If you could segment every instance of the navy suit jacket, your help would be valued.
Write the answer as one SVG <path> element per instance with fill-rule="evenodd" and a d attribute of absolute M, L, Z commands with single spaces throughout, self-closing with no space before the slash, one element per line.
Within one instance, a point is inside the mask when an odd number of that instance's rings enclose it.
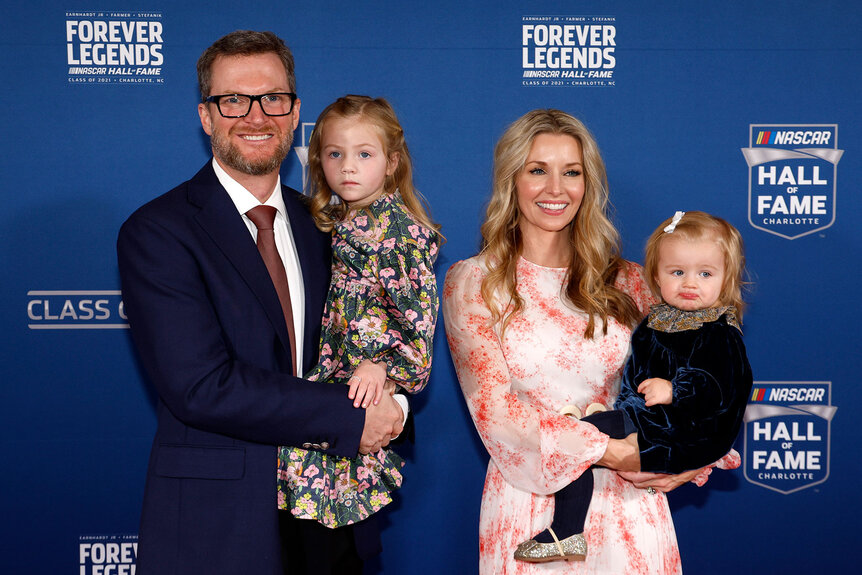
<path fill-rule="evenodd" d="M 329 444 L 328 454 L 355 457 L 364 423 L 364 410 L 353 408 L 344 387 L 309 382 L 293 377 L 285 323 L 276 292 L 249 231 L 209 163 L 190 180 L 138 209 L 123 225 L 118 238 L 118 257 L 125 309 L 141 362 L 159 395 L 157 429 L 149 461 L 139 541 L 138 574 L 257 574 L 282 574 L 276 500 L 276 445 Z M 305 294 L 303 360 L 306 367 L 316 365 L 323 308 L 330 278 L 330 236 L 316 230 L 300 193 L 284 186 L 283 195 L 302 270 Z"/>

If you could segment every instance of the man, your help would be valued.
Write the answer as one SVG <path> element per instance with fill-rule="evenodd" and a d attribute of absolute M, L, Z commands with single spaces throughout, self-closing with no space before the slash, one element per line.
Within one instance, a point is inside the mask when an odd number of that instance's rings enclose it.
<path fill-rule="evenodd" d="M 345 457 L 377 450 L 402 430 L 402 410 L 390 396 L 365 410 L 353 408 L 344 387 L 307 382 L 296 377 L 316 364 L 321 318 L 329 281 L 330 239 L 315 228 L 300 193 L 280 185 L 279 166 L 288 153 L 299 118 L 300 101 L 296 98 L 292 54 L 275 34 L 238 31 L 221 38 L 202 54 L 197 67 L 202 99 L 198 109 L 203 129 L 211 138 L 213 157 L 193 178 L 136 211 L 122 227 L 117 245 L 125 308 L 140 358 L 159 395 L 158 425 L 150 457 L 139 541 L 138 574 L 204 574 L 359 573 L 363 558 L 379 551 L 379 534 L 373 521 L 331 531 L 312 521 L 295 519 L 276 508 L 276 445 L 304 446 Z M 274 239 L 288 287 L 279 292 L 277 274 L 270 274 L 255 240 L 268 232 Z M 277 208 L 272 225 L 256 225 L 248 211 L 262 204 Z"/>

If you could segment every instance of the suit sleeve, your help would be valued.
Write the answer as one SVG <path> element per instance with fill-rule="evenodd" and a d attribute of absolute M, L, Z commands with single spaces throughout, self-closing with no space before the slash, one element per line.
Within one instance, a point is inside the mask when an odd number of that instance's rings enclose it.
<path fill-rule="evenodd" d="M 123 290 L 124 304 L 140 359 L 166 408 L 184 424 L 205 431 L 247 441 L 275 445 L 301 445 L 305 442 L 328 443 L 330 454 L 353 457 L 357 452 L 364 421 L 364 410 L 354 409 L 341 387 L 309 382 L 275 371 L 272 346 L 261 345 L 260 356 L 239 359 L 220 321 L 218 307 L 227 305 L 224 301 L 214 304 L 215 294 L 203 271 L 205 265 L 196 240 L 177 232 L 173 224 L 138 213 L 132 216 L 121 229 L 118 241 L 118 261 Z M 244 302 L 233 302 L 234 307 Z"/>

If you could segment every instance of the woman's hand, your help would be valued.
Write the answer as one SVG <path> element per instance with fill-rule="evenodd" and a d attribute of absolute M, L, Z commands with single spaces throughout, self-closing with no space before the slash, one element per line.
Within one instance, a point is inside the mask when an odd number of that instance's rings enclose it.
<path fill-rule="evenodd" d="M 596 465 L 619 471 L 640 472 L 640 465 L 639 450 L 637 440 L 637 433 L 633 433 L 621 440 L 610 438 L 606 450 L 602 458 L 596 462 Z"/>
<path fill-rule="evenodd" d="M 631 482 L 636 488 L 645 489 L 651 488 L 665 493 L 669 492 L 686 483 L 700 477 L 703 472 L 704 479 L 702 483 L 695 482 L 700 486 L 705 482 L 705 478 L 711 470 L 709 467 L 705 468 L 686 471 L 677 475 L 661 474 L 646 472 L 634 472 L 620 471 L 618 474 L 624 479 Z"/>
<path fill-rule="evenodd" d="M 373 401 L 374 405 L 378 405 L 383 395 L 387 374 L 385 364 L 378 364 L 369 359 L 365 359 L 359 364 L 348 382 L 349 386 L 348 398 L 354 400 L 354 407 L 360 407 L 367 408 L 369 404 Z"/>

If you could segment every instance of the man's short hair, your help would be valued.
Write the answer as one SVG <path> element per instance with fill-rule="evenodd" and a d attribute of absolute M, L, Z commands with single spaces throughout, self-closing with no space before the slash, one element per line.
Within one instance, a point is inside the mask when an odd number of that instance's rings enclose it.
<path fill-rule="evenodd" d="M 246 30 L 237 30 L 222 37 L 204 51 L 197 63 L 197 72 L 202 102 L 210 95 L 212 71 L 212 65 L 217 58 L 223 56 L 245 56 L 269 53 L 275 53 L 283 63 L 286 73 L 290 92 L 296 92 L 293 55 L 290 50 L 280 38 L 270 31 L 262 32 Z"/>

